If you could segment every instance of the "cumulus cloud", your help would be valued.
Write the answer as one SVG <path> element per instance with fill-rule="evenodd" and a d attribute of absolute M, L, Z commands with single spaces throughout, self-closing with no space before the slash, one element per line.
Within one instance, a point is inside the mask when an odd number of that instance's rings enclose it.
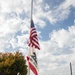
<path fill-rule="evenodd" d="M 38 50 L 38 54 L 39 58 L 38 56 L 38 61 L 40 64 L 39 63 L 40 70 L 40 72 L 41 70 L 40 75 L 42 74 L 42 71 L 46 71 L 44 75 L 47 74 L 53 74 L 53 73 L 62 75 L 65 74 L 63 75 L 68 75 L 69 74 L 68 70 L 69 72 L 69 63 L 72 62 L 73 63 L 73 67 L 75 62 L 74 58 L 75 54 L 75 49 L 74 51 L 75 47 L 75 29 L 74 31 L 75 27 L 73 24 L 72 26 L 68 27 L 68 29 L 67 30 L 63 29 L 55 31 L 54 30 L 51 34 L 50 32 L 50 39 L 46 41 L 41 41 L 40 46 L 41 44 L 41 51 L 39 52 Z M 63 69 L 66 68 L 66 71 Z"/>
<path fill-rule="evenodd" d="M 45 23 L 44 19 L 48 19 L 52 24 L 58 22 L 59 20 L 63 20 L 67 18 L 69 15 L 71 10 L 70 9 L 71 6 L 73 6 L 74 8 L 75 4 L 74 6 L 74 1 L 68 0 L 66 0 L 60 4 L 60 5 L 55 7 L 55 9 L 51 10 L 50 7 L 51 6 L 46 3 L 45 4 L 43 0 L 37 0 L 39 1 L 34 1 L 34 3 L 33 8 L 34 8 L 33 12 L 34 14 L 33 19 L 35 20 L 35 24 L 36 24 L 43 28 L 44 27 L 46 26 L 46 21 Z M 25 16 L 26 14 L 29 18 L 30 16 L 31 7 L 30 9 L 31 3 L 30 5 L 31 1 L 29 0 L 30 1 L 18 0 L 19 1 L 12 0 L 14 1 L 6 0 L 7 1 L 1 0 L 0 3 L 0 9 L 1 9 L 0 13 L 4 15 L 8 13 L 9 16 L 9 13 L 14 12 L 17 16 L 18 18 L 20 13 L 21 15 L 22 11 L 25 11 Z M 45 9 L 44 7 L 45 5 Z"/>
<path fill-rule="evenodd" d="M 30 5 L 30 0 L 28 1 L 21 0 L 15 1 L 16 0 L 11 1 L 9 0 L 3 1 L 5 0 L 0 0 L 1 10 L 3 12 L 9 12 L 13 11 L 18 12 L 16 13 L 23 11 L 21 10 L 25 9 L 25 11 L 29 11 L 30 7 L 29 9 Z M 4 7 L 5 7 L 5 8 L 4 9 Z"/>
<path fill-rule="evenodd" d="M 70 9 L 72 5 L 73 6 L 74 6 L 73 2 L 69 2 L 72 0 L 67 1 L 69 0 L 67 0 L 63 2 L 58 6 L 54 6 L 56 7 L 54 9 L 50 11 L 50 10 L 46 13 L 49 13 L 47 15 L 47 19 L 53 24 L 63 20 L 67 19 L 71 11 Z"/>
<path fill-rule="evenodd" d="M 60 4 L 58 5 L 60 6 L 55 6 L 54 9 L 51 9 L 49 4 L 47 3 L 45 3 L 41 0 L 42 1 L 39 0 L 35 2 L 34 5 L 34 17 L 35 23 L 39 25 L 41 27 L 45 27 L 46 26 L 46 22 L 43 20 L 45 19 L 49 20 L 51 24 L 54 24 L 60 21 L 62 21 L 68 18 L 70 13 L 71 13 L 71 6 L 75 7 L 74 2 L 75 1 L 67 0 L 66 0 Z M 36 6 L 36 7 L 35 8 L 35 6 Z M 44 6 L 45 6 L 45 7 L 44 8 Z M 40 13 L 39 14 L 39 12 L 40 12 Z"/>
<path fill-rule="evenodd" d="M 20 30 L 21 30 L 20 26 L 22 26 L 18 23 L 20 23 L 19 20 L 13 19 L 9 21 L 3 20 L 2 22 L 1 20 L 0 27 L 0 40 L 3 40 L 4 42 L 5 43 L 1 42 L 2 44 L 0 45 L 5 45 L 2 47 L 6 48 L 6 45 L 10 43 L 8 42 L 10 41 L 13 36 L 14 38 L 15 33 Z M 6 43 L 7 41 L 8 43 Z"/>
<path fill-rule="evenodd" d="M 12 47 L 14 49 L 20 46 L 23 46 L 19 44 L 22 44 L 22 42 L 25 44 L 25 39 L 27 38 L 24 39 L 19 37 L 21 36 L 22 37 L 20 34 L 24 34 L 28 33 L 30 23 L 29 18 L 28 20 L 26 16 L 24 20 L 20 17 L 23 17 L 23 15 L 20 15 L 24 12 L 23 11 L 27 14 L 28 11 L 31 11 L 29 10 L 30 8 L 30 1 L 25 1 L 21 0 L 15 1 L 16 0 L 11 1 L 9 0 L 3 1 L 5 0 L 0 0 L 0 42 L 1 40 L 0 45 L 1 43 L 0 48 L 0 52 L 4 51 L 2 52 L 6 51 L 6 48 L 8 48 Z M 22 41 L 21 39 L 22 39 L 24 40 Z"/>
<path fill-rule="evenodd" d="M 50 39 L 53 40 L 55 42 L 57 42 L 58 46 L 61 48 L 68 45 L 69 46 L 74 46 L 75 44 L 75 38 L 74 40 L 75 36 L 75 26 L 72 26 L 67 29 L 69 30 L 62 29 L 58 31 L 53 31 L 53 33 L 51 37 L 54 37 Z M 68 44 L 68 42 L 69 42 L 69 43 Z"/>

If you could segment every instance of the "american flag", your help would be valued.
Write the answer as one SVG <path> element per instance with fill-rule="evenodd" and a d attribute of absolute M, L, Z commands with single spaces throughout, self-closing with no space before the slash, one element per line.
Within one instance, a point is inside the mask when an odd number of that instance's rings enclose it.
<path fill-rule="evenodd" d="M 40 48 L 37 36 L 36 28 L 34 27 L 34 23 L 32 19 L 31 21 L 31 25 L 30 34 L 28 46 L 34 47 L 39 50 L 40 50 Z"/>

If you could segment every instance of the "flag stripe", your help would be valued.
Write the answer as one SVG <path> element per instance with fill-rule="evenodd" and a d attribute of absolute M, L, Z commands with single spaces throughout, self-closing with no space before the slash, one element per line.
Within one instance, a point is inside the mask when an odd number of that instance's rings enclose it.
<path fill-rule="evenodd" d="M 33 46 L 36 45 L 36 46 L 34 47 L 39 49 L 39 47 L 38 43 L 36 43 L 33 39 L 32 42 Z"/>
<path fill-rule="evenodd" d="M 38 41 L 37 37 L 32 39 L 34 40 L 32 41 L 35 41 L 35 43 L 39 45 L 39 43 L 37 41 Z"/>
<path fill-rule="evenodd" d="M 38 45 L 39 47 L 39 44 L 36 39 L 37 38 L 34 39 L 33 37 L 32 43 L 34 43 Z"/>
<path fill-rule="evenodd" d="M 34 36 L 37 36 L 37 32 L 36 34 L 35 32 L 31 34 L 32 38 Z"/>
<path fill-rule="evenodd" d="M 37 63 L 37 59 L 35 51 L 32 50 L 33 48 L 32 49 L 31 47 L 32 52 L 31 54 L 29 49 L 30 56 L 27 56 L 27 59 L 29 67 L 35 75 L 38 75 L 38 70 Z"/>
<path fill-rule="evenodd" d="M 29 62 L 28 61 L 30 69 L 32 70 L 35 75 L 38 75 L 37 69 Z"/>

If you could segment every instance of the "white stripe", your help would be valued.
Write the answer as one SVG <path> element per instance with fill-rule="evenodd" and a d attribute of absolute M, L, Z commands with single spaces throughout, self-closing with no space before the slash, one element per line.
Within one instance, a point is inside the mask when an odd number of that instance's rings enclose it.
<path fill-rule="evenodd" d="M 31 36 L 37 35 L 37 33 L 33 33 Z"/>
<path fill-rule="evenodd" d="M 36 30 L 32 30 L 32 32 L 36 32 Z"/>
<path fill-rule="evenodd" d="M 32 40 L 33 43 L 40 48 L 39 45 L 40 44 L 38 44 L 34 41 Z"/>

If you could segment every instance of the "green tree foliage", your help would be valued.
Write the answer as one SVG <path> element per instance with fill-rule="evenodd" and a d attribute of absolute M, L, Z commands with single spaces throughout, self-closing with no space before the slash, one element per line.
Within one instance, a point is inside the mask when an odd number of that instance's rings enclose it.
<path fill-rule="evenodd" d="M 11 53 L 0 53 L 0 72 L 2 72 L 6 74 L 7 75 L 17 75 L 18 71 L 21 75 L 26 75 L 27 73 L 27 69 L 26 60 L 25 60 L 23 55 L 22 54 L 22 53 L 17 52 L 13 54 Z"/>

